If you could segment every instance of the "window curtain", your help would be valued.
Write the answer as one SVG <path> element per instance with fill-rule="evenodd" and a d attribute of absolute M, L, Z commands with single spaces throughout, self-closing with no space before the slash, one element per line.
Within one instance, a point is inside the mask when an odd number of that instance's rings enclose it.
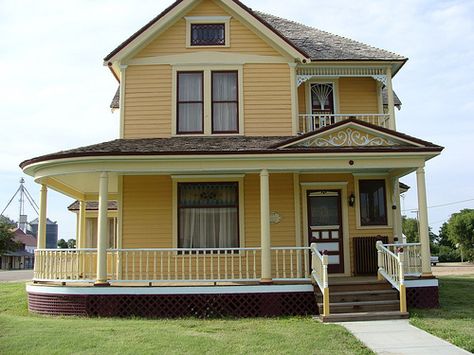
<path fill-rule="evenodd" d="M 212 115 L 213 119 L 213 131 L 218 132 L 234 132 L 238 130 L 238 105 L 237 72 L 214 72 L 212 76 L 213 106 L 213 111 Z"/>
<path fill-rule="evenodd" d="M 203 83 L 203 72 L 196 72 L 194 73 L 179 73 L 178 78 L 178 132 L 201 132 L 203 128 L 202 126 L 203 108 L 203 95 L 202 91 Z"/>
<path fill-rule="evenodd" d="M 179 201 L 179 238 L 178 245 L 182 248 L 221 248 L 238 247 L 238 201 L 237 184 L 183 184 L 180 186 Z"/>

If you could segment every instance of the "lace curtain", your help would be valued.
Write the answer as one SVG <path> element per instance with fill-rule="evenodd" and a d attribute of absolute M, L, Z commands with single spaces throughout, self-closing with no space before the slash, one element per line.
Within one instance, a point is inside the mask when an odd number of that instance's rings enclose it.
<path fill-rule="evenodd" d="M 238 105 L 237 72 L 213 72 L 212 76 L 213 106 L 213 111 L 212 115 L 213 119 L 213 132 L 234 132 L 238 130 Z"/>
<path fill-rule="evenodd" d="M 184 133 L 187 132 L 201 132 L 203 129 L 202 125 L 203 111 L 203 94 L 202 90 L 203 84 L 203 72 L 190 73 L 178 73 L 178 132 Z"/>

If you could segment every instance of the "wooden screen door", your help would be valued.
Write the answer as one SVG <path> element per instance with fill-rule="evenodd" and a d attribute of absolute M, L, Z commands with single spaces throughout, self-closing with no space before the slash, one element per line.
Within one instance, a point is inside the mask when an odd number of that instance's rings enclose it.
<path fill-rule="evenodd" d="M 341 214 L 341 190 L 314 190 L 307 193 L 308 221 L 309 243 L 315 242 L 320 252 L 327 251 L 329 262 L 328 273 L 344 273 L 343 243 L 342 219 Z"/>

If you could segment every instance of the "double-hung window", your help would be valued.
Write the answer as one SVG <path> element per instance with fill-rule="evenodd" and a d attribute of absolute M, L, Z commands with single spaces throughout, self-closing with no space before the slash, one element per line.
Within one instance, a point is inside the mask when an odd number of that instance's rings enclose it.
<path fill-rule="evenodd" d="M 177 87 L 177 132 L 180 133 L 190 134 L 203 133 L 204 119 L 204 97 L 203 88 L 204 78 L 202 70 L 201 72 L 178 72 Z"/>
<path fill-rule="evenodd" d="M 238 75 L 237 71 L 227 71 L 225 72 L 212 72 L 212 133 L 238 133 Z"/>
<path fill-rule="evenodd" d="M 214 182 L 212 183 L 178 183 L 178 248 L 234 248 L 239 246 L 239 204 L 238 182 Z"/>
<path fill-rule="evenodd" d="M 385 180 L 359 180 L 360 218 L 360 222 L 361 226 L 366 226 L 387 225 L 386 197 Z"/>
<path fill-rule="evenodd" d="M 176 134 L 238 134 L 240 129 L 239 124 L 239 74 L 238 70 L 214 71 L 208 69 L 204 71 L 177 71 L 177 87 Z"/>

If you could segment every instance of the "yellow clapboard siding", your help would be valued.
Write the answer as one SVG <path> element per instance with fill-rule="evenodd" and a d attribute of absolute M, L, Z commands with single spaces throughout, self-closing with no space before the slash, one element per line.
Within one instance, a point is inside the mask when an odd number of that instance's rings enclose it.
<path fill-rule="evenodd" d="M 127 71 L 125 90 L 124 131 L 124 138 L 138 138 L 169 137 L 171 130 L 171 76 L 172 74 L 171 67 L 167 65 L 151 65 L 149 66 L 130 66 Z"/>
<path fill-rule="evenodd" d="M 172 199 L 172 185 L 170 176 L 125 176 L 123 183 L 123 248 L 166 248 L 172 246 L 172 215 L 171 211 Z"/>
<path fill-rule="evenodd" d="M 244 90 L 245 134 L 251 136 L 260 135 L 264 136 L 273 135 L 292 135 L 291 118 L 291 103 L 290 72 L 288 64 L 248 64 L 244 66 Z M 267 125 L 271 125 L 271 130 L 268 129 Z"/>
<path fill-rule="evenodd" d="M 339 105 L 340 113 L 378 113 L 378 104 L 377 85 L 375 80 L 371 78 L 339 78 Z"/>
<path fill-rule="evenodd" d="M 213 48 L 202 48 L 196 47 L 190 48 L 186 48 L 186 23 L 183 17 L 161 34 L 154 40 L 136 55 L 136 58 L 140 58 L 183 53 L 188 53 L 213 50 Z M 280 55 L 276 50 L 232 16 L 230 23 L 230 47 L 219 47 L 214 50 L 221 52 L 235 52 L 248 53 L 262 55 L 278 56 Z M 215 2 L 211 0 L 204 0 L 193 9 L 183 16 L 227 16 L 232 15 L 227 12 Z"/>

